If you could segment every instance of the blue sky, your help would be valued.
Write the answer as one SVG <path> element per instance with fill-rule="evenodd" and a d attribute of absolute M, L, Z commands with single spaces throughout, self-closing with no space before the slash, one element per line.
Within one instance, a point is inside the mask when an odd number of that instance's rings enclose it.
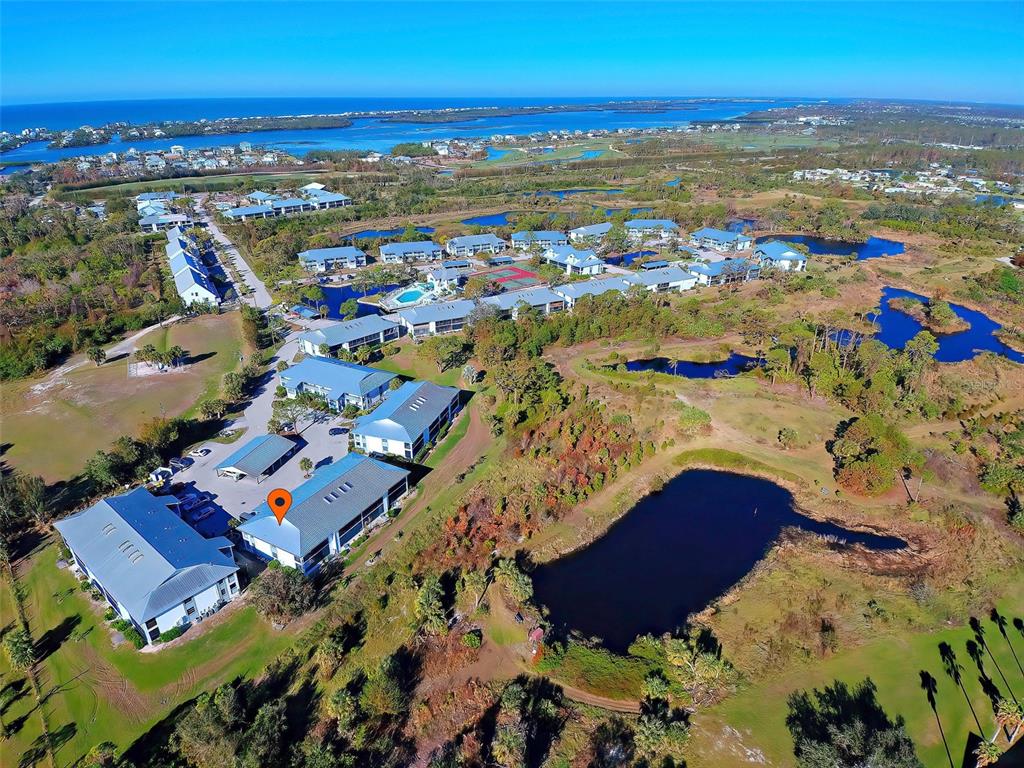
<path fill-rule="evenodd" d="M 893 97 L 1024 103 L 1024 2 L 893 2 L 808 0 L 801 2 L 602 2 L 334 2 L 60 2 L 3 0 L 0 95 L 4 103 L 150 98 L 244 96 L 449 96 L 770 95 Z"/>

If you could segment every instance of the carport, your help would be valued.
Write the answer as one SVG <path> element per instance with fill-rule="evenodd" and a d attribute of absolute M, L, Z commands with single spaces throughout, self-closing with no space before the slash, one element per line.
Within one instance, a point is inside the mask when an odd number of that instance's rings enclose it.
<path fill-rule="evenodd" d="M 218 477 L 230 477 L 238 481 L 248 476 L 255 477 L 257 484 L 274 472 L 297 451 L 298 447 L 292 440 L 275 434 L 269 434 L 252 439 L 215 467 Z"/>

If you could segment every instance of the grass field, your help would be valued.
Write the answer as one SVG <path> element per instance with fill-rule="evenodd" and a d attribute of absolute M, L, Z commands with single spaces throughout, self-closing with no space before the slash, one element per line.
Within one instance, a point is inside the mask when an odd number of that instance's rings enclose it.
<path fill-rule="evenodd" d="M 394 355 L 373 363 L 373 367 L 389 371 L 400 375 L 419 380 L 427 380 L 443 386 L 457 386 L 461 376 L 461 367 L 452 368 L 440 373 L 434 363 L 418 354 L 418 347 L 407 338 L 397 342 L 400 351 Z"/>
<path fill-rule="evenodd" d="M 58 751 L 58 765 L 69 765 L 99 742 L 110 740 L 124 748 L 178 705 L 203 690 L 240 675 L 253 675 L 291 642 L 293 635 L 275 631 L 250 608 L 241 607 L 202 635 L 155 653 L 141 653 L 128 646 L 113 647 L 100 604 L 93 603 L 68 571 L 56 569 L 57 548 L 52 544 L 37 551 L 27 563 L 22 563 L 19 579 L 24 589 L 31 628 L 38 647 L 52 650 L 38 665 L 45 702 L 43 709 L 51 734 L 59 733 L 64 742 Z M 24 714 L 31 713 L 4 748 L 4 765 L 11 764 L 35 743 L 42 729 L 31 692 L 8 710 L 3 719 L 8 724 Z M 4 618 L 11 617 L 9 585 L 4 581 Z M 0 661 L 4 683 L 12 679 L 4 656 Z"/>
<path fill-rule="evenodd" d="M 205 316 L 154 331 L 139 340 L 138 347 L 150 342 L 162 349 L 178 344 L 199 360 L 180 371 L 128 379 L 128 358 L 115 359 L 98 367 L 88 362 L 63 376 L 52 376 L 4 384 L 0 402 L 3 424 L 1 441 L 11 445 L 4 457 L 12 465 L 28 473 L 40 475 L 49 482 L 70 478 L 80 472 L 86 459 L 97 450 L 104 449 L 122 434 L 135 435 L 146 420 L 159 416 L 175 416 L 188 412 L 197 401 L 216 392 L 224 373 L 237 367 L 241 345 L 239 313 Z M 52 380 L 52 386 L 41 386 Z"/>
<path fill-rule="evenodd" d="M 960 765 L 969 731 L 978 730 L 962 692 L 943 671 L 937 644 L 945 641 L 953 647 L 963 668 L 962 679 L 987 738 L 995 731 L 992 704 L 982 690 L 977 669 L 965 650 L 965 642 L 974 636 L 967 627 L 931 633 L 887 637 L 826 660 L 806 664 L 745 690 L 696 719 L 690 764 L 697 768 L 737 768 L 751 765 L 737 753 L 723 746 L 722 729 L 725 722 L 740 731 L 744 748 L 761 750 L 772 766 L 793 766 L 792 741 L 785 726 L 786 698 L 791 691 L 824 686 L 837 679 L 853 684 L 868 676 L 877 684 L 879 701 L 891 717 L 902 716 L 926 768 L 942 768 L 949 765 L 943 741 L 924 690 L 920 687 L 920 671 L 925 670 L 937 680 L 936 708 L 955 765 Z M 1018 699 L 1024 689 L 1024 679 L 1009 648 L 992 623 L 983 619 L 989 646 Z M 1024 584 L 1016 583 L 998 608 L 1010 618 L 1024 614 Z M 1007 631 L 1018 658 L 1024 663 L 1024 637 L 1010 625 Z M 1006 686 L 987 657 L 984 665 L 996 686 L 1006 693 Z"/>

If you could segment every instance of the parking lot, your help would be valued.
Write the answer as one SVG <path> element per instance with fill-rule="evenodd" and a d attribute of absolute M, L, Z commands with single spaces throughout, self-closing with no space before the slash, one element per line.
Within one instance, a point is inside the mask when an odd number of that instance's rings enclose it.
<path fill-rule="evenodd" d="M 216 466 L 232 454 L 251 437 L 251 431 L 231 444 L 205 442 L 201 447 L 209 450 L 209 455 L 196 459 L 192 465 L 176 473 L 172 478 L 172 483 L 184 485 L 184 489 L 177 494 L 181 499 L 190 494 L 208 496 L 209 500 L 196 505 L 193 510 L 185 511 L 185 518 L 205 536 L 222 535 L 227 529 L 230 518 L 245 519 L 265 500 L 268 493 L 276 487 L 294 491 L 306 478 L 299 465 L 303 457 L 311 459 L 315 469 L 338 460 L 347 454 L 349 441 L 347 422 L 337 416 L 326 415 L 312 423 L 301 422 L 298 426 L 300 433 L 298 437 L 290 436 L 302 447 L 274 472 L 259 483 L 252 476 L 237 480 L 227 476 L 221 477 L 216 474 Z M 346 427 L 346 433 L 332 436 L 330 430 Z M 214 511 L 198 522 L 194 513 L 205 514 L 208 509 Z"/>

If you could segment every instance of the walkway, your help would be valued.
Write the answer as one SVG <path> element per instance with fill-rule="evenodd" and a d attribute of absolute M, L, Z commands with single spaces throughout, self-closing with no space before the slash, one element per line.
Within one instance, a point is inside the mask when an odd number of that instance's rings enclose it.
<path fill-rule="evenodd" d="M 249 295 L 243 296 L 239 293 L 242 300 L 260 309 L 267 310 L 273 303 L 271 296 L 265 285 L 256 275 L 250 266 L 243 258 L 236 247 L 219 227 L 215 221 L 203 208 L 207 195 L 196 195 L 197 207 L 202 211 L 201 219 L 207 226 L 214 239 L 221 247 L 221 258 L 226 257 L 230 261 L 242 280 L 252 291 Z"/>

